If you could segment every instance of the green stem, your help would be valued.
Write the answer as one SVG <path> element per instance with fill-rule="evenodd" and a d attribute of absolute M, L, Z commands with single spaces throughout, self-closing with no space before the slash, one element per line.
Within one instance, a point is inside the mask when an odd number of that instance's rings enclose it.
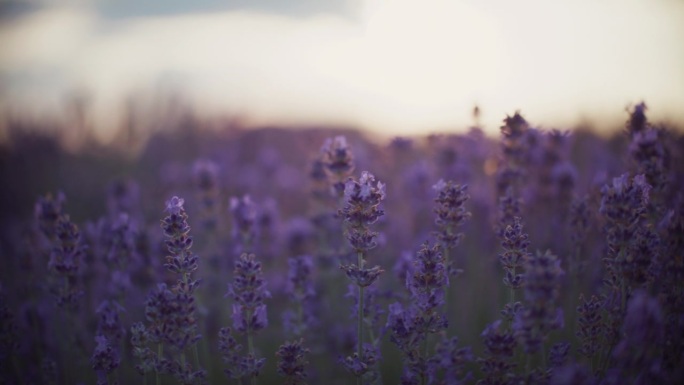
<path fill-rule="evenodd" d="M 428 336 L 426 333 L 423 343 L 423 359 L 424 359 L 426 363 L 428 359 Z M 427 374 L 423 371 L 421 374 L 421 385 L 426 385 L 427 378 Z"/>
<path fill-rule="evenodd" d="M 157 356 L 158 354 L 158 359 L 161 360 L 163 356 L 163 345 L 160 343 L 159 342 L 157 351 L 158 349 Z M 161 385 L 160 374 L 158 368 L 155 368 L 156 384 L 157 385 Z"/>
<path fill-rule="evenodd" d="M 450 284 L 445 288 L 444 295 L 444 302 L 446 306 L 446 310 L 447 318 L 451 320 L 450 314 L 451 308 L 449 300 L 449 294 L 451 287 L 451 278 L 453 277 L 448 276 Z M 447 276 L 449 273 L 449 269 L 448 269 L 451 265 L 449 258 L 449 253 L 450 249 L 444 245 L 442 247 L 442 253 L 444 262 L 447 267 Z"/>
<path fill-rule="evenodd" d="M 510 289 L 510 302 L 512 306 L 515 302 L 515 296 L 516 298 L 515 291 L 515 290 L 512 286 Z M 513 267 L 512 271 L 512 275 L 515 279 L 516 273 L 516 269 L 517 268 Z"/>
<path fill-rule="evenodd" d="M 195 369 L 200 369 L 199 356 L 197 344 L 196 342 L 194 345 L 193 343 L 193 349 L 195 365 Z M 183 280 L 186 288 L 188 286 L 189 273 L 183 273 Z M 184 358 L 185 354 L 183 353 L 182 355 L 183 361 L 184 364 Z"/>
<path fill-rule="evenodd" d="M 363 359 L 363 330 L 364 308 L 364 287 L 359 285 L 358 296 L 358 315 L 357 338 L 357 351 L 358 359 L 361 360 Z M 364 257 L 362 252 L 358 252 L 358 265 L 359 269 L 363 269 L 364 265 Z M 358 385 L 363 385 L 363 380 L 362 376 L 358 376 L 357 381 Z"/>
<path fill-rule="evenodd" d="M 253 342 L 252 333 L 248 328 L 247 332 L 248 348 L 249 355 L 253 357 L 255 357 L 254 347 Z M 256 385 L 257 381 L 256 376 L 251 376 L 250 381 L 251 385 Z M 251 314 L 250 317 L 251 319 Z"/>

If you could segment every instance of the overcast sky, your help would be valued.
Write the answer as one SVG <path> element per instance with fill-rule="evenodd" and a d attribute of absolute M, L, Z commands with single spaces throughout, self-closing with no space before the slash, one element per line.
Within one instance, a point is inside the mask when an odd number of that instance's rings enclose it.
<path fill-rule="evenodd" d="M 202 114 L 244 116 L 255 124 L 270 123 L 309 124 L 331 122 L 382 130 L 391 135 L 468 126 L 473 105 L 481 105 L 484 123 L 495 132 L 502 118 L 520 108 L 529 121 L 551 128 L 569 125 L 583 119 L 625 119 L 624 106 L 645 100 L 654 119 L 667 117 L 683 120 L 684 97 L 684 1 L 672 0 L 514 0 L 326 0 L 269 0 L 41 1 L 0 1 L 0 111 L 19 108 L 42 113 L 58 113 L 73 89 L 86 90 L 92 99 L 93 116 L 105 136 L 121 115 L 121 107 L 130 95 L 153 95 L 168 91 L 180 94 Z"/>

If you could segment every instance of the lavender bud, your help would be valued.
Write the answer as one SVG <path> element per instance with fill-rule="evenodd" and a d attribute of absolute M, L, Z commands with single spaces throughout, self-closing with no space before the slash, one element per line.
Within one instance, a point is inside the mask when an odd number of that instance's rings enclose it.
<path fill-rule="evenodd" d="M 266 310 L 266 306 L 263 301 L 271 297 L 270 292 L 266 289 L 266 285 L 261 268 L 261 263 L 257 261 L 255 255 L 243 253 L 235 263 L 234 278 L 233 283 L 229 286 L 227 295 L 231 296 L 235 302 L 233 305 L 233 321 L 235 329 L 239 332 L 246 333 L 263 329 L 267 326 Z"/>
<path fill-rule="evenodd" d="M 300 339 L 299 341 L 287 342 L 279 347 L 276 355 L 278 358 L 277 371 L 279 375 L 285 377 L 284 385 L 303 385 L 306 377 L 305 366 L 309 363 L 306 360 L 306 356 L 310 351 L 302 346 L 304 340 Z"/>
<path fill-rule="evenodd" d="M 465 202 L 470 198 L 467 192 L 468 186 L 457 184 L 451 181 L 446 182 L 441 179 L 432 187 L 438 192 L 438 196 L 435 200 L 437 206 L 434 210 L 437 216 L 436 223 L 439 230 L 436 232 L 436 236 L 445 250 L 453 248 L 457 246 L 464 234 L 457 232 L 457 228 L 461 227 L 472 215 L 465 209 Z"/>

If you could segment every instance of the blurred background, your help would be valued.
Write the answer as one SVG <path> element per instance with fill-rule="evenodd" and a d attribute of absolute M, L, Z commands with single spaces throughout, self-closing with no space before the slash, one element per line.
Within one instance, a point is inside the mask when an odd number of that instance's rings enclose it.
<path fill-rule="evenodd" d="M 590 122 L 603 129 L 620 128 L 625 118 L 625 108 L 643 100 L 648 104 L 650 119 L 683 122 L 684 88 L 684 1 L 674 0 L 584 0 L 562 1 L 528 0 L 392 0 L 289 0 L 154 0 L 141 2 L 133 0 L 0 0 L 0 113 L 3 117 L 0 138 L 5 141 L 18 126 L 40 126 L 45 130 L 59 131 L 73 148 L 90 140 L 105 144 L 120 140 L 122 129 L 140 140 L 189 114 L 223 126 L 257 127 L 272 125 L 295 127 L 328 126 L 354 127 L 387 137 L 442 131 L 463 131 L 473 123 L 472 108 L 479 105 L 478 123 L 489 133 L 497 133 L 502 118 L 518 109 L 540 126 L 566 128 Z"/>

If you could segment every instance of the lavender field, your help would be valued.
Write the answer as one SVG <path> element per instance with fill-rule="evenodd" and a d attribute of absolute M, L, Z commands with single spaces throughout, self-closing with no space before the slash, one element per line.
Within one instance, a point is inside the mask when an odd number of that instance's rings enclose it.
<path fill-rule="evenodd" d="M 279 129 L 212 131 L 191 127 L 172 134 L 155 134 L 136 156 L 101 147 L 67 152 L 49 137 L 24 132 L 0 148 L 0 384 L 365 384 L 684 384 L 684 135 L 673 127 L 649 121 L 643 103 L 629 109 L 624 129 L 609 138 L 586 130 L 568 132 L 536 128 L 533 116 L 517 113 L 504 117 L 499 136 L 489 137 L 477 126 L 464 133 L 384 140 L 369 138 L 354 130 L 291 130 Z"/>

